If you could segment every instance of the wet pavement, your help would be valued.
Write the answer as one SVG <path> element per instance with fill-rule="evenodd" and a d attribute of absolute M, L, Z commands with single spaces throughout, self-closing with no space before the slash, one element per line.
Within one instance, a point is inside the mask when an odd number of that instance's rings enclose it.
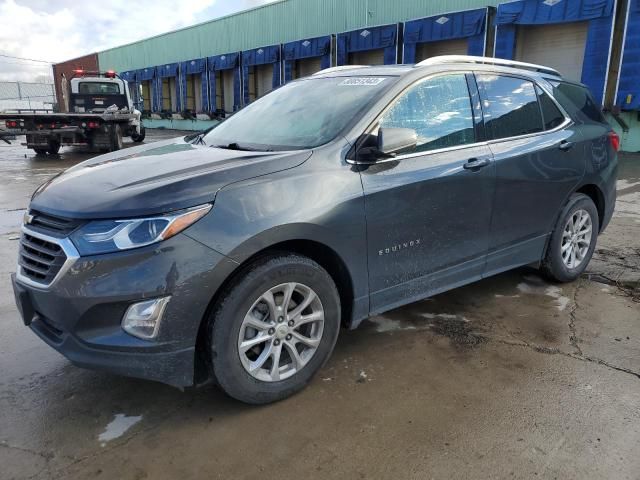
<path fill-rule="evenodd" d="M 8 274 L 15 269 L 19 223 L 32 191 L 50 176 L 92 155 L 64 149 L 57 158 L 37 157 L 23 147 L 0 144 L 0 448 L 0 479 L 282 478 L 404 478 L 573 478 L 640 479 L 640 156 L 624 155 L 621 164 L 616 215 L 600 242 L 586 277 L 566 286 L 547 284 L 533 269 L 523 268 L 373 318 L 355 332 L 342 331 L 333 358 L 305 391 L 285 401 L 265 407 L 249 407 L 229 399 L 211 386 L 183 392 L 163 385 L 79 369 L 43 343 L 21 324 L 11 293 Z M 149 131 L 147 142 L 169 137 L 176 132 Z"/>

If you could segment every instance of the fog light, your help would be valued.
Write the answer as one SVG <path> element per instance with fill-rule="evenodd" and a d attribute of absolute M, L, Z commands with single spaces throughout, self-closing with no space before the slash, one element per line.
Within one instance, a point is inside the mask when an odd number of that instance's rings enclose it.
<path fill-rule="evenodd" d="M 171 297 L 166 297 L 158 298 L 132 304 L 127 310 L 122 321 L 122 328 L 128 333 L 139 338 L 145 339 L 149 339 L 153 338 L 157 335 L 164 310 Z"/>

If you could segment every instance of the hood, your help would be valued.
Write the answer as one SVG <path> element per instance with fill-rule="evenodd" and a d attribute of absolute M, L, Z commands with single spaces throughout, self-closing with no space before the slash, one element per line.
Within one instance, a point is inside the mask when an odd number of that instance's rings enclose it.
<path fill-rule="evenodd" d="M 301 164 L 310 157 L 312 151 L 258 152 L 230 150 L 186 143 L 183 137 L 125 149 L 99 156 L 79 164 L 53 178 L 36 190 L 30 208 L 61 217 L 84 219 L 121 218 L 149 215 L 193 206 L 213 201 L 218 191 L 228 184 L 294 167 Z"/>

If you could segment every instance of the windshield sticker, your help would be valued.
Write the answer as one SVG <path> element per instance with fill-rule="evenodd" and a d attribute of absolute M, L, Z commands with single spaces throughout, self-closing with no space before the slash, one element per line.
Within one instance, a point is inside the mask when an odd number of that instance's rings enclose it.
<path fill-rule="evenodd" d="M 385 80 L 385 78 L 363 77 L 352 77 L 346 79 L 337 85 L 344 86 L 374 86 L 379 84 Z"/>

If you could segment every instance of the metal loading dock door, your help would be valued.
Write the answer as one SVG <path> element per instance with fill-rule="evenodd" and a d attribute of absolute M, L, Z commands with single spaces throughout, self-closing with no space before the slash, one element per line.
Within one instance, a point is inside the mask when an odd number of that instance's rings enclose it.
<path fill-rule="evenodd" d="M 588 26 L 588 22 L 574 22 L 576 23 L 545 25 L 525 26 L 519 26 L 517 32 L 515 60 L 539 64 L 555 68 L 566 78 L 577 81 L 581 81 Z"/>
<path fill-rule="evenodd" d="M 623 110 L 640 110 L 640 0 L 629 0 L 629 4 L 625 21 L 625 35 L 623 43 L 623 47 L 620 72 L 616 92 L 616 106 L 618 106 Z"/>
<path fill-rule="evenodd" d="M 404 28 L 403 55 L 403 63 L 416 63 L 432 56 L 458 54 L 484 56 L 486 52 L 487 30 L 489 8 L 478 9 L 444 14 L 405 22 Z"/>
<path fill-rule="evenodd" d="M 374 27 L 370 27 L 338 34 L 337 39 L 337 65 L 358 64 L 370 65 L 379 64 L 396 64 L 398 60 L 397 50 L 398 44 L 398 28 L 397 24 Z"/>
<path fill-rule="evenodd" d="M 240 109 L 241 105 L 241 77 L 240 52 L 232 53 L 208 57 L 207 61 L 209 73 L 209 91 L 211 112 L 221 116 L 232 113 Z"/>
<path fill-rule="evenodd" d="M 180 85 L 183 110 L 193 113 L 200 113 L 209 111 L 209 101 L 206 58 L 202 58 L 180 63 Z"/>
<path fill-rule="evenodd" d="M 159 112 L 160 110 L 158 100 L 158 96 L 156 92 L 157 85 L 156 78 L 156 67 L 151 67 L 149 68 L 140 69 L 136 72 L 136 76 L 142 87 L 142 101 L 141 110 L 144 112 Z"/>
<path fill-rule="evenodd" d="M 549 0 L 542 2 L 535 0 L 521 0 L 498 5 L 495 22 L 496 26 L 495 57 L 515 60 L 519 54 L 524 59 L 539 58 L 541 63 L 556 67 L 569 77 L 576 77 L 590 88 L 597 102 L 602 103 L 606 86 L 611 52 L 613 27 L 616 4 L 615 0 Z M 575 57 L 569 61 L 569 56 L 575 56 L 580 38 L 584 39 L 582 45 L 582 53 L 583 61 L 577 66 Z M 558 25 L 558 29 L 522 29 L 527 26 L 552 26 Z M 567 40 L 571 35 L 576 36 L 571 40 Z M 544 52 L 545 42 L 547 50 L 555 50 Z M 586 27 L 576 24 L 585 23 Z M 581 28 L 586 28 L 585 34 Z"/>
<path fill-rule="evenodd" d="M 128 82 L 128 86 L 129 94 L 135 108 L 142 111 L 139 105 L 139 98 L 138 85 L 136 77 L 136 71 L 127 71 L 119 73 L 119 77 L 124 80 Z"/>
<path fill-rule="evenodd" d="M 332 36 L 319 37 L 290 42 L 283 45 L 284 82 L 310 75 L 331 66 L 331 52 Z"/>
<path fill-rule="evenodd" d="M 180 83 L 178 80 L 179 63 L 173 63 L 156 67 L 157 71 L 156 81 L 157 87 L 157 95 L 159 95 L 158 103 L 160 107 L 159 111 L 172 112 L 178 112 L 182 110 L 180 91 Z"/>
<path fill-rule="evenodd" d="M 247 104 L 264 95 L 281 84 L 280 44 L 242 52 L 241 58 L 243 77 L 244 103 Z"/>

